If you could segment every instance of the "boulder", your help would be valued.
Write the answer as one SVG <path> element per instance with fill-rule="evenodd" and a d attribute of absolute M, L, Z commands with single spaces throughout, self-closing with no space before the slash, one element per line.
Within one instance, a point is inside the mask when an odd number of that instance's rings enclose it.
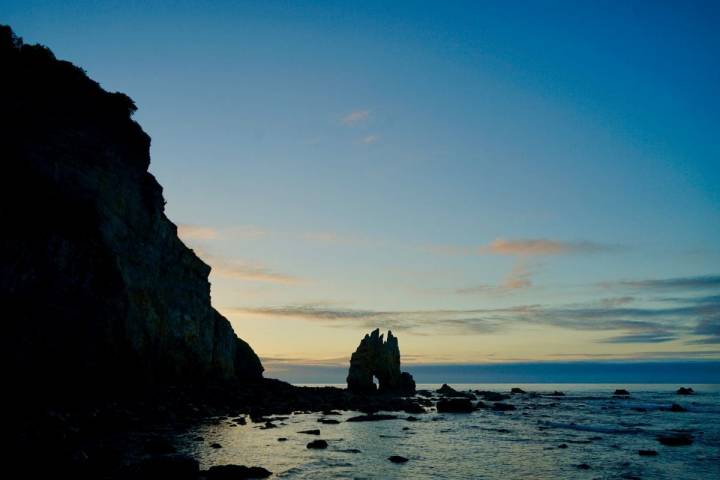
<path fill-rule="evenodd" d="M 397 338 L 389 330 L 386 342 L 378 328 L 370 334 L 365 336 L 351 357 L 347 379 L 348 391 L 355 393 L 373 393 L 378 390 L 382 393 L 390 393 L 406 395 L 411 395 L 415 393 L 415 383 L 411 374 L 400 371 L 400 352 Z M 379 384 L 377 388 L 373 381 L 373 377 L 377 378 Z"/>
<path fill-rule="evenodd" d="M 363 415 L 351 417 L 346 420 L 346 422 L 368 422 L 377 421 L 392 420 L 397 418 L 397 416 L 388 414 L 372 414 L 370 415 Z"/>
<path fill-rule="evenodd" d="M 691 445 L 694 440 L 692 436 L 688 434 L 680 433 L 675 434 L 665 435 L 660 435 L 656 437 L 659 443 L 664 445 L 673 447 L 678 446 L 684 446 Z"/>
<path fill-rule="evenodd" d="M 328 443 L 324 440 L 319 439 L 321 440 L 315 440 L 309 443 L 305 446 L 309 449 L 325 449 L 328 447 Z"/>
<path fill-rule="evenodd" d="M 681 395 L 692 395 L 695 393 L 693 389 L 688 387 L 680 387 L 676 392 L 676 394 Z"/>
<path fill-rule="evenodd" d="M 438 413 L 472 413 L 475 409 L 473 404 L 468 398 L 446 398 L 438 401 L 436 405 Z"/>
<path fill-rule="evenodd" d="M 447 384 L 443 384 L 436 392 L 441 394 L 444 395 L 454 395 L 458 393 L 455 389 L 451 387 Z"/>
<path fill-rule="evenodd" d="M 209 480 L 231 480 L 254 479 L 261 479 L 270 477 L 273 473 L 264 468 L 255 466 L 253 467 L 249 467 L 241 465 L 222 465 L 210 467 L 207 471 L 203 472 L 206 479 Z"/>
<path fill-rule="evenodd" d="M 624 389 L 616 389 L 613 395 L 616 396 L 629 396 L 630 394 L 630 392 L 628 390 Z"/>
<path fill-rule="evenodd" d="M 513 387 L 511 390 L 511 394 L 524 394 L 527 392 L 522 389 L 517 387 Z"/>
<path fill-rule="evenodd" d="M 387 459 L 393 463 L 405 463 L 409 460 L 405 457 L 397 455 L 395 455 L 388 457 L 389 458 Z"/>

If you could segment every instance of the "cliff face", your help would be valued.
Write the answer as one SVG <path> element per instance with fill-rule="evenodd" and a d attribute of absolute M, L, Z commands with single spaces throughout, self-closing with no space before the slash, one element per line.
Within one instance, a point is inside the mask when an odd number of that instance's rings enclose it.
<path fill-rule="evenodd" d="M 121 381 L 126 382 L 179 381 L 214 377 L 226 379 L 258 379 L 263 374 L 261 363 L 248 344 L 237 338 L 228 321 L 210 306 L 209 267 L 179 240 L 176 227 L 165 215 L 162 188 L 148 171 L 150 139 L 130 117 L 136 108 L 131 99 L 121 93 L 108 93 L 71 63 L 57 60 L 46 47 L 25 45 L 8 28 L 0 26 L 0 152 L 2 172 L 0 183 L 0 303 L 4 311 L 2 347 L 9 360 L 4 363 L 16 377 L 67 382 Z"/>

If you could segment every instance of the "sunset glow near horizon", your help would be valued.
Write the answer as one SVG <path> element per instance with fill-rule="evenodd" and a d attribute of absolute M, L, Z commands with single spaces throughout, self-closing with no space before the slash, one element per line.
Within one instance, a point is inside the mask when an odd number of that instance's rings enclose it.
<path fill-rule="evenodd" d="M 211 266 L 213 304 L 263 359 L 268 372 L 281 374 L 285 365 L 344 365 L 364 334 L 377 327 L 398 334 L 404 364 L 591 360 L 720 359 L 720 64 L 720 5 L 708 3 L 531 2 L 520 5 L 439 2 L 410 9 L 401 2 L 322 2 L 282 4 L 219 2 L 7 2 L 0 7 L 0 18 L 28 42 L 49 45 L 58 57 L 82 67 L 107 90 L 127 93 L 139 106 L 135 118 L 152 138 L 151 170 L 165 190 L 167 216 L 179 226 L 180 238 Z"/>

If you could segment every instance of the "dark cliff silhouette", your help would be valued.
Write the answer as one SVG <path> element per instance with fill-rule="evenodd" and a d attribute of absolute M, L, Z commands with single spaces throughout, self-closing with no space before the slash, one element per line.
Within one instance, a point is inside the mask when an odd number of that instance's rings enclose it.
<path fill-rule="evenodd" d="M 415 394 L 415 382 L 409 373 L 400 371 L 400 352 L 397 338 L 389 330 L 386 342 L 383 339 L 383 335 L 379 333 L 379 329 L 375 329 L 371 334 L 365 336 L 351 357 L 347 380 L 348 390 L 355 393 L 373 393 L 377 390 L 381 393 L 408 394 Z M 379 380 L 377 388 L 373 381 L 373 376 Z"/>
<path fill-rule="evenodd" d="M 250 346 L 236 336 L 228 321 L 210 306 L 209 267 L 178 239 L 176 226 L 165 216 L 162 188 L 148 171 L 150 138 L 131 117 L 136 107 L 126 94 L 106 92 L 79 68 L 66 61 L 59 61 L 47 47 L 25 44 L 6 26 L 0 26 L 0 153 L 2 173 L 0 179 L 0 301 L 3 311 L 2 347 L 7 379 L 47 390 L 116 384 L 126 385 L 203 380 L 260 380 L 264 368 Z"/>

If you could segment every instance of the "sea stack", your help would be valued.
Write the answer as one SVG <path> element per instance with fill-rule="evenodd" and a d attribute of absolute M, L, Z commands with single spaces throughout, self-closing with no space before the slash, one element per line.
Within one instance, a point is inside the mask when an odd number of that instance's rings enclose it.
<path fill-rule="evenodd" d="M 378 391 L 382 393 L 405 394 L 415 394 L 415 383 L 411 374 L 400 371 L 400 352 L 397 338 L 389 330 L 386 342 L 378 328 L 371 333 L 365 336 L 351 357 L 349 372 L 347 378 L 348 390 L 355 393 L 374 393 Z M 373 381 L 373 376 L 378 379 L 378 388 Z"/>

